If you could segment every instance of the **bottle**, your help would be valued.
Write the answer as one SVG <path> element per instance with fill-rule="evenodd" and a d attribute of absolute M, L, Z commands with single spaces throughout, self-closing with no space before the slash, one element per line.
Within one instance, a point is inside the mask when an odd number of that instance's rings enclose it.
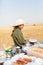
<path fill-rule="evenodd" d="M 5 50 L 6 54 L 6 58 L 9 59 L 12 57 L 12 49 L 7 49 Z"/>

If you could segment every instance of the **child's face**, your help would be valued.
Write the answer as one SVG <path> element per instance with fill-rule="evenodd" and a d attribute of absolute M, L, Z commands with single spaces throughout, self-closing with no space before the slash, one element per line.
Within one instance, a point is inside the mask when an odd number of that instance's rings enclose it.
<path fill-rule="evenodd" d="M 23 29 L 24 25 L 24 24 L 18 26 L 20 27 L 18 28 Z"/>

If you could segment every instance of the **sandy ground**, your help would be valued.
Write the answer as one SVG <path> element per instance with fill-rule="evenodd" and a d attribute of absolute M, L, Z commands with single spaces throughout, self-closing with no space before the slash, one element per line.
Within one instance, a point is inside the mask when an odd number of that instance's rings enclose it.
<path fill-rule="evenodd" d="M 36 38 L 39 42 L 43 42 L 43 24 L 41 25 L 25 25 L 23 30 L 22 31 L 25 39 L 34 38 Z M 3 45 L 7 47 L 7 46 L 15 44 L 13 42 L 12 36 L 11 38 L 11 34 L 13 29 L 12 27 L 0 27 L 0 46 L 4 46 Z"/>

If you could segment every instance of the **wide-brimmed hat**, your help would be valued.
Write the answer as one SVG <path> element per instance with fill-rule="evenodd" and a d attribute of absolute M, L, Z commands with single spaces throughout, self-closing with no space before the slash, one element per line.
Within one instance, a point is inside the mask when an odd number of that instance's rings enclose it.
<path fill-rule="evenodd" d="M 24 24 L 24 21 L 22 19 L 18 19 L 18 21 L 17 19 L 14 26 L 18 26 Z"/>

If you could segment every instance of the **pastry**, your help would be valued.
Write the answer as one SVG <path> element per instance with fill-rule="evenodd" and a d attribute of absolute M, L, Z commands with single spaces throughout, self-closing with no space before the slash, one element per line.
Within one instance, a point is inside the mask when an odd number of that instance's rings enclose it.
<path fill-rule="evenodd" d="M 24 65 L 28 63 L 28 62 L 32 62 L 32 59 L 28 58 L 22 58 L 18 59 L 15 63 L 14 61 L 13 65 Z"/>

